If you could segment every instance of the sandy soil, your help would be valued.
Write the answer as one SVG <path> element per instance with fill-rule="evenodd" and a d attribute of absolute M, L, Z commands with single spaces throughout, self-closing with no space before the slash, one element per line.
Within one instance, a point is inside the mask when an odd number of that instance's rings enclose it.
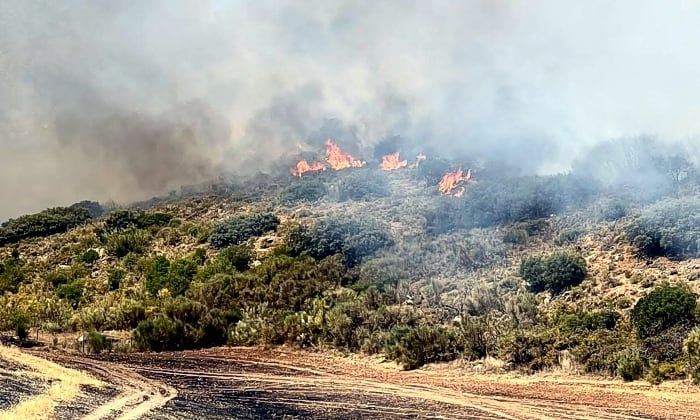
<path fill-rule="evenodd" d="M 92 383 L 95 388 L 81 388 L 81 393 L 89 395 L 102 385 L 112 387 L 116 391 L 107 398 L 86 398 L 69 410 L 59 401 L 53 412 L 73 418 L 154 418 L 167 419 L 210 418 L 307 418 L 372 419 L 417 418 L 494 419 L 694 419 L 700 409 L 700 389 L 679 383 L 654 386 L 641 382 L 626 384 L 589 378 L 551 375 L 527 376 L 474 374 L 458 367 L 441 365 L 410 372 L 399 371 L 392 363 L 381 363 L 376 359 L 332 353 L 310 353 L 281 349 L 241 348 L 219 348 L 206 350 L 155 354 L 116 354 L 93 357 L 56 351 L 24 351 L 13 360 L 21 364 L 23 357 L 29 358 L 38 371 L 55 378 L 66 375 L 72 378 L 71 385 Z M 56 366 L 68 368 L 65 372 L 58 371 Z M 50 364 L 42 367 L 38 359 Z M 72 387 L 70 397 L 77 398 Z"/>

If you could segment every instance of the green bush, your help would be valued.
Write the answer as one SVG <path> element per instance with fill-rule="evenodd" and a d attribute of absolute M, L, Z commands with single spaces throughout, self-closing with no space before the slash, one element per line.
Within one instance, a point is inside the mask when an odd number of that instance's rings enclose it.
<path fill-rule="evenodd" d="M 156 296 L 160 290 L 166 287 L 168 274 L 170 265 L 170 261 L 164 256 L 156 256 L 143 263 L 144 267 L 143 269 L 145 280 L 145 288 L 152 296 Z"/>
<path fill-rule="evenodd" d="M 11 219 L 5 222 L 0 225 L 0 246 L 18 242 L 24 239 L 41 237 L 45 237 L 53 234 L 65 232 L 72 228 L 85 224 L 92 219 L 88 210 L 77 207 L 73 208 L 69 207 L 57 207 L 44 210 L 39 213 L 22 216 L 16 219 Z"/>
<path fill-rule="evenodd" d="M 54 288 L 58 287 L 64 284 L 68 283 L 73 279 L 69 272 L 62 270 L 55 270 L 57 271 L 52 271 L 48 273 L 45 277 L 45 282 L 51 283 Z"/>
<path fill-rule="evenodd" d="M 635 247 L 641 256 L 651 258 L 665 256 L 674 259 L 694 258 L 700 256 L 700 223 L 698 223 L 696 215 L 700 212 L 700 200 L 696 197 L 684 197 L 677 199 L 668 199 L 654 204 L 642 211 L 640 215 L 628 223 L 624 230 L 627 241 Z"/>
<path fill-rule="evenodd" d="M 25 317 L 16 317 L 14 322 L 15 326 L 15 333 L 19 341 L 22 342 L 28 338 L 29 332 L 28 326 Z"/>
<path fill-rule="evenodd" d="M 676 325 L 683 323 L 695 323 L 696 304 L 697 296 L 686 287 L 678 286 L 662 286 L 656 288 L 646 296 L 640 299 L 631 311 L 631 318 L 640 338 L 647 338 L 658 334 Z"/>
<path fill-rule="evenodd" d="M 136 254 L 142 254 L 146 251 L 150 239 L 148 233 L 142 230 L 132 228 L 130 229 L 110 234 L 106 237 L 106 250 L 108 254 L 121 258 L 131 253 Z"/>
<path fill-rule="evenodd" d="M 388 196 L 390 193 L 389 185 L 385 175 L 377 172 L 371 172 L 367 170 L 363 170 L 346 174 L 340 181 L 337 187 L 338 201 L 369 201 Z"/>
<path fill-rule="evenodd" d="M 80 256 L 80 261 L 81 261 L 89 265 L 91 265 L 95 263 L 95 262 L 99 260 L 99 254 L 96 250 L 92 249 L 89 249 Z"/>
<path fill-rule="evenodd" d="M 280 202 L 288 204 L 294 204 L 300 202 L 314 202 L 319 200 L 325 196 L 328 192 L 326 185 L 322 182 L 317 180 L 301 180 L 290 185 L 283 190 L 280 194 Z"/>
<path fill-rule="evenodd" d="M 644 371 L 644 366 L 642 361 L 638 354 L 627 352 L 619 357 L 617 364 L 617 374 L 626 382 L 633 381 L 642 378 Z"/>
<path fill-rule="evenodd" d="M 668 380 L 678 380 L 685 379 L 686 375 L 684 364 L 680 361 L 675 361 L 673 362 L 668 362 L 652 363 L 650 367 L 646 379 L 649 383 L 657 385 Z"/>
<path fill-rule="evenodd" d="M 158 352 L 166 350 L 180 350 L 188 347 L 191 343 L 186 343 L 185 327 L 183 321 L 175 321 L 165 316 L 161 315 L 152 319 L 148 319 L 140 322 L 132 333 L 133 343 L 138 350 L 145 351 L 153 351 Z"/>
<path fill-rule="evenodd" d="M 572 314 L 565 314 L 560 316 L 558 320 L 559 326 L 565 331 L 569 333 L 579 333 L 600 330 L 613 330 L 621 316 L 618 312 L 606 310 L 594 312 L 579 312 Z"/>
<path fill-rule="evenodd" d="M 397 327 L 393 328 L 385 346 L 384 352 L 387 358 L 401 364 L 404 370 L 415 369 L 428 363 L 456 360 L 464 349 L 454 329 L 441 326 L 422 325 L 414 327 Z"/>
<path fill-rule="evenodd" d="M 121 282 L 125 277 L 127 273 L 123 270 L 119 269 L 115 269 L 109 273 L 108 282 L 110 291 L 118 290 L 121 284 Z"/>
<path fill-rule="evenodd" d="M 84 285 L 82 280 L 75 280 L 70 283 L 63 284 L 56 288 L 55 294 L 60 298 L 67 300 L 71 305 L 75 309 L 77 309 L 81 302 L 83 296 L 84 290 Z"/>
<path fill-rule="evenodd" d="M 700 384 L 700 328 L 695 327 L 688 335 L 684 342 L 683 351 L 686 358 L 686 372 L 692 379 L 694 384 Z"/>
<path fill-rule="evenodd" d="M 392 246 L 394 242 L 388 229 L 377 223 L 348 218 L 343 220 L 335 218 L 326 218 L 318 221 L 310 228 L 299 226 L 290 232 L 287 239 L 287 249 L 290 255 L 298 255 L 307 254 L 315 258 L 319 259 L 338 254 L 342 255 L 345 265 L 349 267 L 358 265 L 367 257 L 384 248 Z"/>
<path fill-rule="evenodd" d="M 0 293 L 3 294 L 7 292 L 11 292 L 13 293 L 17 292 L 19 286 L 26 278 L 25 268 L 21 259 L 11 256 L 0 263 Z"/>
<path fill-rule="evenodd" d="M 246 271 L 249 267 L 253 259 L 254 253 L 251 247 L 243 245 L 235 245 L 224 249 L 218 255 L 217 259 L 225 261 L 225 263 L 237 271 L 240 272 Z"/>
<path fill-rule="evenodd" d="M 217 249 L 225 248 L 234 245 L 239 245 L 249 240 L 250 238 L 262 235 L 269 231 L 275 230 L 280 222 L 278 217 L 269 213 L 263 214 L 256 214 L 248 216 L 239 216 L 231 218 L 216 225 L 213 230 L 210 236 L 209 241 L 212 246 Z"/>
<path fill-rule="evenodd" d="M 137 229 L 144 229 L 154 227 L 164 227 L 168 225 L 174 217 L 170 214 L 158 212 L 151 213 L 145 212 L 137 212 L 129 210 L 118 210 L 109 214 L 104 223 L 104 229 L 110 233 L 136 228 Z"/>
<path fill-rule="evenodd" d="M 585 278 L 587 274 L 587 265 L 584 259 L 580 256 L 566 252 L 556 252 L 548 256 L 544 256 L 528 257 L 522 260 L 520 267 L 520 276 L 528 282 L 528 289 L 533 293 L 537 293 L 548 290 L 554 294 L 558 294 L 572 287 L 580 284 Z"/>
<path fill-rule="evenodd" d="M 84 200 L 70 206 L 70 208 L 75 209 L 83 209 L 87 211 L 93 219 L 99 218 L 103 215 L 104 211 L 103 207 L 99 203 L 95 201 Z"/>
<path fill-rule="evenodd" d="M 98 354 L 102 352 L 111 350 L 111 341 L 104 335 L 92 329 L 88 334 L 87 338 L 88 344 L 93 353 Z"/>

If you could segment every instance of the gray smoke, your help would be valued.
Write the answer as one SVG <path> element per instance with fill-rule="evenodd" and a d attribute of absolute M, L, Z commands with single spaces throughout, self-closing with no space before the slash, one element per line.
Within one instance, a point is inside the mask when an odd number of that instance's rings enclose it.
<path fill-rule="evenodd" d="M 684 142 L 686 150 L 699 150 L 694 136 L 700 131 L 700 64 L 694 47 L 700 42 L 700 3 L 686 2 L 600 1 L 420 1 L 227 0 L 118 2 L 94 0 L 0 0 L 0 219 L 84 199 L 134 200 L 213 177 L 222 170 L 244 172 L 264 169 L 278 158 L 315 148 L 318 136 L 342 126 L 340 141 L 364 148 L 397 133 L 449 154 L 452 150 L 502 158 L 538 172 L 567 171 L 574 159 L 607 140 L 645 134 L 654 135 L 667 144 Z"/>

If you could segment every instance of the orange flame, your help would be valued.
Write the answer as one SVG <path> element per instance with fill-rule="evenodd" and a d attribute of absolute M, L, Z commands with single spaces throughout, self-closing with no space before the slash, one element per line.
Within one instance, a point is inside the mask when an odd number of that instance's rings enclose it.
<path fill-rule="evenodd" d="M 399 152 L 397 152 L 389 155 L 383 156 L 383 160 L 380 166 L 382 170 L 391 171 L 396 170 L 407 166 L 407 160 L 399 160 Z"/>
<path fill-rule="evenodd" d="M 342 153 L 339 147 L 328 138 L 325 143 L 326 145 L 326 160 L 333 169 L 340 170 L 352 167 L 360 167 L 365 166 L 366 162 L 354 159 L 351 155 Z"/>
<path fill-rule="evenodd" d="M 464 174 L 461 168 L 454 172 L 449 172 L 444 175 L 438 186 L 441 193 L 446 194 L 450 194 L 455 188 L 459 186 L 464 182 L 470 183 L 473 182 L 471 178 L 471 170 L 468 170 L 466 175 L 462 175 Z M 455 197 L 461 197 L 465 191 L 464 187 L 461 187 L 460 190 L 455 193 Z"/>
<path fill-rule="evenodd" d="M 326 170 L 326 166 L 320 162 L 316 162 L 310 165 L 306 160 L 302 160 L 297 163 L 296 168 L 291 170 L 293 175 L 301 177 L 303 173 L 314 171 L 321 171 Z"/>

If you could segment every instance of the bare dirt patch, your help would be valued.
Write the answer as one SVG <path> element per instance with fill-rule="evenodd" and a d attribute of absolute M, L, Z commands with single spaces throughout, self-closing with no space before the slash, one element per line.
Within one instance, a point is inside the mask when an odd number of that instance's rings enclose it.
<path fill-rule="evenodd" d="M 207 350 L 150 354 L 115 354 L 88 358 L 51 352 L 43 355 L 64 365 L 82 369 L 121 388 L 122 392 L 108 403 L 94 406 L 88 418 L 135 418 L 141 415 L 150 418 L 333 418 L 348 419 L 371 418 L 539 419 L 696 419 L 700 403 L 700 391 L 684 384 L 669 384 L 659 387 L 640 382 L 631 384 L 580 377 L 549 375 L 519 377 L 512 375 L 486 376 L 467 372 L 454 366 L 435 366 L 411 372 L 399 371 L 394 365 L 363 357 L 324 353 L 309 353 L 286 349 L 236 348 L 219 348 Z"/>

